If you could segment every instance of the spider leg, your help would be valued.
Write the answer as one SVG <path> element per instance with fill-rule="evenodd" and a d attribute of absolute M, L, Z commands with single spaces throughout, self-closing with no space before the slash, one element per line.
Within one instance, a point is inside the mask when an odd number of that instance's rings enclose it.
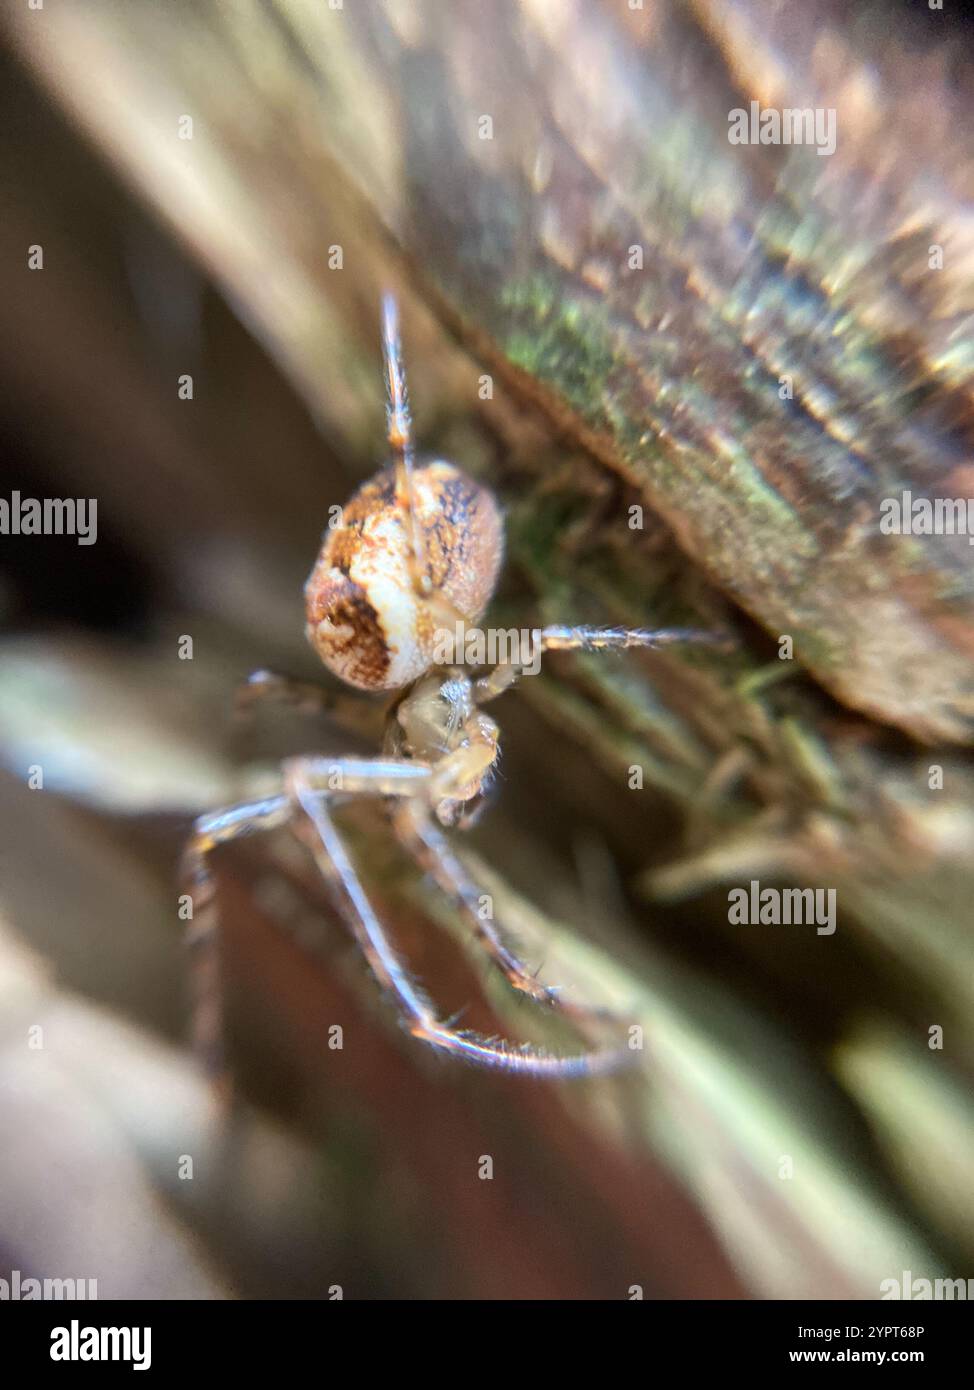
<path fill-rule="evenodd" d="M 374 733 L 376 724 L 381 720 L 382 714 L 373 703 L 362 698 L 264 669 L 260 669 L 251 673 L 235 692 L 234 709 L 238 722 L 251 717 L 257 704 L 278 703 L 291 705 L 303 714 L 323 713 L 328 715 L 344 728 L 362 734 Z"/>
<path fill-rule="evenodd" d="M 541 652 L 575 650 L 589 652 L 635 648 L 655 648 L 684 643 L 700 643 L 724 649 L 728 644 L 727 634 L 687 628 L 656 629 L 549 626 L 538 631 L 537 640 Z M 474 697 L 479 705 L 506 691 L 522 674 L 525 664 L 512 662 L 500 665 L 477 680 L 474 685 Z"/>
<path fill-rule="evenodd" d="M 413 558 L 413 580 L 419 592 L 429 593 L 432 587 L 429 576 L 425 540 L 416 516 L 413 477 L 413 453 L 411 419 L 399 327 L 397 302 L 394 295 L 388 292 L 382 297 L 382 324 L 387 403 L 387 435 L 395 466 L 397 503 L 407 514 Z"/>
<path fill-rule="evenodd" d="M 198 818 L 183 853 L 180 876 L 191 901 L 193 914 L 186 933 L 186 943 L 192 953 L 193 996 L 191 1030 L 193 1048 L 219 1093 L 225 1094 L 228 1088 L 224 1051 L 224 1029 L 222 1003 L 221 947 L 215 885 L 207 858 L 216 847 L 248 834 L 269 829 L 285 822 L 293 811 L 286 796 L 276 796 L 264 800 L 231 807 Z"/>
<path fill-rule="evenodd" d="M 304 838 L 380 984 L 393 995 L 412 1026 L 433 1022 L 430 1003 L 410 978 L 375 914 L 325 803 L 326 797 L 315 783 L 326 779 L 339 794 L 408 795 L 417 790 L 430 773 L 425 765 L 391 759 L 372 762 L 348 759 L 331 764 L 317 758 L 291 760 L 285 764 L 285 784 L 290 796 L 303 813 L 302 819 L 308 830 Z"/>
<path fill-rule="evenodd" d="M 322 779 L 335 780 L 336 769 L 341 772 L 340 791 L 347 793 L 365 793 L 421 799 L 426 806 L 431 772 L 427 765 L 390 759 L 370 763 L 354 759 L 332 764 L 320 758 L 290 760 L 285 766 L 285 782 L 288 793 L 303 813 L 304 833 L 320 870 L 334 894 L 378 981 L 394 996 L 413 1036 L 436 1048 L 479 1065 L 538 1075 L 586 1076 L 616 1068 L 626 1058 L 622 1052 L 598 1052 L 564 1057 L 527 1045 L 521 1047 L 454 1028 L 437 1018 L 432 1002 L 410 978 L 369 901 L 327 807 L 328 790 L 320 785 Z"/>
<path fill-rule="evenodd" d="M 559 992 L 540 983 L 508 946 L 495 923 L 480 913 L 480 890 L 452 849 L 449 841 L 424 806 L 413 801 L 403 803 L 394 813 L 393 824 L 397 835 L 404 847 L 430 872 L 442 891 L 456 903 L 471 925 L 475 935 L 513 989 L 539 1003 L 555 1007 L 562 1013 L 581 1022 L 611 1019 L 610 1011 L 585 1008 L 563 998 Z"/>
<path fill-rule="evenodd" d="M 217 847 L 244 836 L 274 828 L 293 818 L 294 804 L 288 795 L 280 795 L 227 808 L 198 817 L 181 859 L 180 877 L 192 904 L 192 913 L 184 939 L 192 954 L 192 978 L 191 1038 L 193 1050 L 219 1094 L 224 1096 L 230 1091 L 225 1058 L 220 923 L 215 884 L 207 858 Z M 401 767 L 410 767 L 409 785 L 419 785 L 427 770 L 414 764 L 392 765 L 384 782 L 379 774 L 386 765 L 346 760 L 338 762 L 316 759 L 319 775 L 333 780 L 349 768 L 350 790 L 355 790 L 359 767 L 365 767 L 370 775 L 369 789 L 378 784 L 383 792 L 393 792 Z"/>

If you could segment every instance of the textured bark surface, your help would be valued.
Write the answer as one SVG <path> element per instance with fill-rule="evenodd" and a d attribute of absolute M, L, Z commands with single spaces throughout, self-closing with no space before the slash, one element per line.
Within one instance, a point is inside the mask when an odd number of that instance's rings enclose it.
<path fill-rule="evenodd" d="M 593 3 L 356 6 L 69 4 L 42 23 L 21 15 L 17 35 L 24 50 L 257 318 L 316 405 L 337 387 L 321 303 L 337 295 L 325 248 L 344 243 L 355 281 L 390 232 L 416 286 L 517 392 L 532 396 L 666 519 L 689 554 L 772 634 L 791 633 L 802 664 L 846 703 L 925 738 L 971 741 L 972 580 L 967 538 L 880 536 L 880 502 L 905 490 L 947 498 L 970 490 L 971 343 L 974 169 L 965 135 L 973 113 L 945 53 L 916 57 L 908 34 L 886 37 L 883 6 L 848 21 L 841 6 L 788 7 L 776 22 L 769 6 L 654 3 L 640 11 Z M 834 157 L 810 147 L 730 145 L 726 113 L 757 98 L 767 105 L 833 109 L 842 125 Z M 194 140 L 176 140 L 180 112 L 194 118 Z M 930 271 L 930 245 L 944 247 L 944 269 Z M 155 86 L 144 90 L 144 54 L 152 53 Z M 93 64 L 106 76 L 98 89 L 87 78 Z"/>
<path fill-rule="evenodd" d="M 935 498 L 972 492 L 970 405 L 974 300 L 969 99 L 955 49 L 931 44 L 921 25 L 839 5 L 523 4 L 114 3 L 101 0 L 6 13 L 9 213 L 0 229 L 7 325 L 0 347 L 15 452 L 41 491 L 98 494 L 106 562 L 75 555 L 11 591 L 14 617 L 131 603 L 142 643 L 5 644 L 0 655 L 0 735 L 11 772 L 45 760 L 60 790 L 103 808 L 84 834 L 119 845 L 155 887 L 150 944 L 92 883 L 57 927 L 25 879 L 12 920 L 66 971 L 66 984 L 172 1032 L 175 932 L 168 928 L 176 832 L 132 812 L 190 813 L 236 794 L 243 751 L 222 731 L 233 681 L 257 664 L 316 674 L 302 637 L 300 591 L 328 513 L 383 456 L 377 298 L 389 284 L 400 293 L 418 440 L 496 487 L 507 513 L 508 561 L 494 620 L 698 625 L 729 630 L 734 649 L 552 660 L 497 707 L 506 746 L 501 796 L 472 841 L 498 907 L 554 981 L 619 1002 L 646 1026 L 647 1068 L 621 1086 L 540 1097 L 467 1072 L 454 1080 L 393 1043 L 346 954 L 340 980 L 286 964 L 245 854 L 224 856 L 236 990 L 280 1021 L 263 1027 L 272 1061 L 238 1029 L 255 1093 L 280 1106 L 322 1152 L 354 1215 L 297 1280 L 330 1282 L 378 1202 L 361 1279 L 372 1289 L 612 1295 L 618 1283 L 671 1293 L 864 1294 L 906 1268 L 958 1274 L 974 1247 L 964 1196 L 971 1178 L 971 851 L 974 841 L 972 555 L 966 536 L 883 536 L 879 504 L 904 489 Z M 428 1268 L 418 1250 L 425 1213 L 485 1134 L 505 1134 L 528 1195 L 563 1184 L 546 1211 L 563 1234 L 579 1192 L 588 1221 L 560 1275 L 557 1235 L 528 1260 L 504 1203 L 477 1212 L 480 1271 L 443 1246 Z M 425 941 L 450 916 L 384 849 L 382 826 L 356 824 L 370 880 L 420 968 L 458 1009 L 471 988 Z M 751 881 L 836 889 L 839 931 L 728 924 L 726 889 Z M 727 111 L 750 103 L 837 109 L 837 153 L 727 142 Z M 321 1020 L 343 1007 L 363 1022 L 347 1075 L 321 1059 Z M 272 1275 L 217 1224 L 209 1230 L 240 1285 L 257 1292 Z M 263 758 L 309 745 L 304 727 L 273 720 L 251 747 Z M 532 1022 L 488 981 L 487 1019 L 520 1036 Z M 116 941 L 132 931 L 111 971 L 84 967 L 79 940 Z M 356 1114 L 374 1167 L 327 1136 Z M 415 1205 L 391 1203 L 399 1127 Z M 455 1191 L 443 1225 L 471 1220 L 477 1199 Z M 25 274 L 24 246 L 45 243 L 44 275 Z M 197 643 L 192 673 L 171 656 L 184 632 Z M 422 1142 L 437 1123 L 449 1137 L 433 1163 Z M 315 726 L 312 744 L 342 750 L 342 735 Z M 193 374 L 193 403 L 177 401 L 175 380 Z M 623 1241 L 635 1202 L 646 1221 Z M 688 1192 L 710 1227 L 685 1213 Z"/>

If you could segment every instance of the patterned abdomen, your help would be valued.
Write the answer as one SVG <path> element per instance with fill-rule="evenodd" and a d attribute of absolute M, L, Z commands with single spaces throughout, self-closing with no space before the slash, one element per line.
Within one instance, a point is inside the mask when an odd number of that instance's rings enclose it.
<path fill-rule="evenodd" d="M 327 668 L 353 686 L 372 690 L 401 688 L 432 666 L 436 630 L 478 621 L 492 596 L 503 553 L 503 533 L 500 512 L 490 492 L 449 462 L 437 461 L 413 471 L 413 495 L 417 522 L 423 539 L 431 587 L 428 597 L 419 593 L 413 581 L 412 546 L 408 510 L 397 504 L 395 471 L 389 467 L 359 488 L 343 511 L 342 524 L 327 533 L 317 561 L 305 587 L 308 638 Z"/>

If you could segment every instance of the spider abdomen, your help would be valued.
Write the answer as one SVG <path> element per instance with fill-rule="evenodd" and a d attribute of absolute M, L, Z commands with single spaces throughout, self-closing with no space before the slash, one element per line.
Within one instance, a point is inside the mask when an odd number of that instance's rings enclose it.
<path fill-rule="evenodd" d="M 457 621 L 475 623 L 492 597 L 503 553 L 501 514 L 491 493 L 448 461 L 436 461 L 412 471 L 412 516 L 398 495 L 395 470 L 389 467 L 361 486 L 344 509 L 340 524 L 329 531 L 305 588 L 307 636 L 325 665 L 348 684 L 372 690 L 401 688 L 433 665 L 436 631 Z M 416 584 L 413 520 L 417 528 L 427 579 L 424 593 Z"/>

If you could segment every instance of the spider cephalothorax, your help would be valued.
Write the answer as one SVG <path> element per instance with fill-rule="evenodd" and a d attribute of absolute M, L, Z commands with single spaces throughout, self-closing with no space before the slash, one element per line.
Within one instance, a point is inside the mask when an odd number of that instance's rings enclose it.
<path fill-rule="evenodd" d="M 479 674 L 465 667 L 466 654 L 441 657 L 437 636 L 481 619 L 495 588 L 503 551 L 501 514 L 489 490 L 447 460 L 413 466 L 409 416 L 394 299 L 386 295 L 383 315 L 391 465 L 359 488 L 326 538 L 305 589 L 307 636 L 325 665 L 346 684 L 361 690 L 402 692 L 389 711 L 383 754 L 375 759 L 299 757 L 284 764 L 280 791 L 266 799 L 200 817 L 185 855 L 185 869 L 196 909 L 192 936 L 205 956 L 196 1025 L 197 1042 L 216 1066 L 222 1049 L 215 987 L 218 944 L 215 893 L 207 857 L 217 846 L 247 833 L 285 824 L 307 843 L 346 921 L 379 981 L 394 999 L 411 1034 L 442 1051 L 479 1064 L 553 1076 L 586 1075 L 612 1068 L 629 1056 L 624 1048 L 599 1046 L 570 1057 L 484 1038 L 441 1021 L 434 1005 L 409 975 L 376 915 L 331 816 L 329 803 L 342 795 L 380 797 L 397 838 L 447 894 L 470 931 L 517 992 L 567 1015 L 582 1033 L 605 1020 L 543 985 L 521 964 L 492 918 L 482 911 L 483 896 L 440 828 L 466 825 L 483 798 L 499 754 L 499 728 L 482 706 L 508 689 L 547 650 L 611 650 L 714 638 L 712 634 L 682 629 L 654 630 L 555 626 L 533 631 L 533 652 L 509 654 Z M 336 712 L 336 696 L 260 671 L 247 682 L 247 702 L 263 696 L 291 697 Z"/>
<path fill-rule="evenodd" d="M 385 751 L 428 763 L 434 770 L 431 780 L 430 801 L 437 817 L 443 825 L 459 824 L 466 805 L 478 799 L 485 791 L 499 751 L 499 729 L 497 723 L 476 705 L 475 684 L 465 670 L 458 667 L 438 667 L 417 681 L 398 705 L 386 733 Z"/>

